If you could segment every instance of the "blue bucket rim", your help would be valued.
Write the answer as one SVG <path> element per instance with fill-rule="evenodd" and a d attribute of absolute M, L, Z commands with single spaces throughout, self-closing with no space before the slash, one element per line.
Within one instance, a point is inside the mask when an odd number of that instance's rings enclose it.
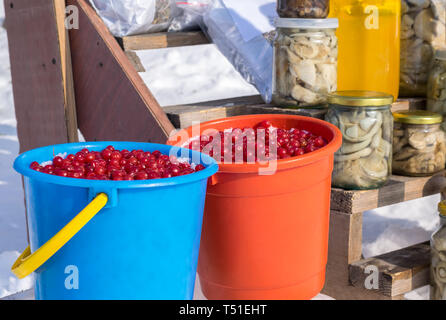
<path fill-rule="evenodd" d="M 207 179 L 216 173 L 219 167 L 215 159 L 205 154 L 195 151 L 183 148 L 174 147 L 162 144 L 143 142 L 104 141 L 98 142 L 87 142 L 60 144 L 42 147 L 27 151 L 17 157 L 13 165 L 14 169 L 23 176 L 43 182 L 75 187 L 94 188 L 115 188 L 119 189 L 138 188 L 150 188 L 172 186 L 181 184 L 185 184 Z M 45 153 L 52 155 L 56 148 L 66 148 L 66 153 L 76 153 L 68 148 L 78 149 L 76 152 L 84 148 L 96 151 L 95 148 L 105 148 L 109 145 L 113 145 L 118 150 L 128 149 L 149 151 L 148 147 L 153 150 L 158 150 L 163 153 L 174 148 L 190 154 L 190 160 L 194 155 L 199 157 L 200 163 L 204 165 L 205 169 L 191 174 L 169 178 L 164 178 L 148 180 L 119 181 L 107 180 L 91 180 L 57 176 L 35 171 L 29 167 L 32 162 L 37 160 L 35 155 Z M 53 161 L 51 155 L 46 161 Z M 57 153 L 63 153 L 58 151 Z"/>

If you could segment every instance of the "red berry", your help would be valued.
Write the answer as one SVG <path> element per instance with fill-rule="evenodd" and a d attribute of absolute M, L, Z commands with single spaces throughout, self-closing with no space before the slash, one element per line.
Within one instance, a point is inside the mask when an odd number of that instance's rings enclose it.
<path fill-rule="evenodd" d="M 200 164 L 195 167 L 195 171 L 200 171 L 205 169 L 205 166 L 201 164 Z"/>

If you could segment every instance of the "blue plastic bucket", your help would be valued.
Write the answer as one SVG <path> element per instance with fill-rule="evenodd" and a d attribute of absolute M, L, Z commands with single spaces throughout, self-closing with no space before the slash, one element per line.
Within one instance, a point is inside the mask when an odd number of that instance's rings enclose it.
<path fill-rule="evenodd" d="M 35 272 L 35 299 L 192 299 L 197 265 L 206 190 L 208 178 L 217 172 L 218 166 L 212 158 L 190 150 L 178 149 L 178 156 L 185 154 L 205 165 L 207 169 L 188 175 L 164 179 L 140 181 L 105 181 L 68 178 L 49 175 L 32 170 L 28 167 L 34 161 L 41 163 L 50 160 L 59 153 L 74 154 L 84 148 L 99 152 L 111 144 L 117 149 L 153 151 L 158 150 L 167 155 L 173 147 L 158 144 L 122 142 L 93 142 L 50 146 L 29 151 L 19 156 L 14 163 L 14 168 L 24 176 L 31 252 L 37 250 L 67 224 L 99 193 L 105 193 L 108 197 L 107 205 L 66 244 Z"/>

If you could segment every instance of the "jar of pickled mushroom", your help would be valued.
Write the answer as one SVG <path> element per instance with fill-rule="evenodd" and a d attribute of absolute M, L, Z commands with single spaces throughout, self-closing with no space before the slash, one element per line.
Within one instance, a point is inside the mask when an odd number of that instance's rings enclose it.
<path fill-rule="evenodd" d="M 443 118 L 440 114 L 427 111 L 418 110 L 412 111 L 394 112 L 394 119 L 393 152 L 392 172 L 396 174 L 412 176 L 428 176 L 445 169 L 446 155 L 446 146 L 445 133 L 441 130 L 441 125 Z"/>
<path fill-rule="evenodd" d="M 279 16 L 283 18 L 326 18 L 329 12 L 330 0 L 277 0 L 277 11 Z"/>
<path fill-rule="evenodd" d="M 432 65 L 431 70 L 429 74 L 429 78 L 427 88 L 427 109 L 430 111 L 439 113 L 445 116 L 446 114 L 446 49 L 441 50 L 435 50 L 435 58 Z"/>
<path fill-rule="evenodd" d="M 392 95 L 383 93 L 366 91 L 339 91 L 328 96 L 329 108 L 325 119 L 339 128 L 343 135 L 343 144 L 339 151 L 335 153 L 334 166 L 332 181 L 333 187 L 355 190 L 379 188 L 386 183 L 391 172 L 392 156 L 393 118 L 390 110 L 393 99 Z"/>
<path fill-rule="evenodd" d="M 431 281 L 430 294 L 431 300 L 446 300 L 446 201 L 442 200 L 438 205 L 438 209 L 440 216 L 440 227 L 435 231 L 431 237 Z"/>
<path fill-rule="evenodd" d="M 276 20 L 277 34 L 275 42 L 274 59 L 274 70 L 273 103 L 279 106 L 288 107 L 296 107 L 322 105 L 327 105 L 327 94 L 337 90 L 337 39 L 335 33 L 338 23 L 338 19 L 290 19 L 280 18 Z"/>

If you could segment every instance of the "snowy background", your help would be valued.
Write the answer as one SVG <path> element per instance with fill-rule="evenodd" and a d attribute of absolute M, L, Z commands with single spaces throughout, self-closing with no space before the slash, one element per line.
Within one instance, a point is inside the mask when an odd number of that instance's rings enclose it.
<path fill-rule="evenodd" d="M 146 69 L 150 71 L 140 74 L 162 106 L 166 106 L 257 94 L 255 88 L 245 82 L 213 45 L 203 45 L 199 46 L 143 51 L 138 53 Z M 0 27 L 0 197 L 0 298 L 32 287 L 32 277 L 18 281 L 9 270 L 19 253 L 27 247 L 25 216 L 21 178 L 12 168 L 13 162 L 18 153 L 19 147 L 16 132 L 16 124 L 12 92 L 6 29 Z M 363 255 L 368 257 L 387 252 L 428 240 L 433 230 L 437 227 L 438 221 L 436 206 L 440 199 L 439 195 L 428 197 L 364 213 L 363 234 Z M 405 296 L 410 299 L 426 299 L 428 295 L 428 287 L 423 287 Z M 0 1 L 0 26 L 4 21 L 3 1 Z M 196 299 L 204 298 L 197 285 Z M 316 298 L 327 299 L 322 294 Z"/>

